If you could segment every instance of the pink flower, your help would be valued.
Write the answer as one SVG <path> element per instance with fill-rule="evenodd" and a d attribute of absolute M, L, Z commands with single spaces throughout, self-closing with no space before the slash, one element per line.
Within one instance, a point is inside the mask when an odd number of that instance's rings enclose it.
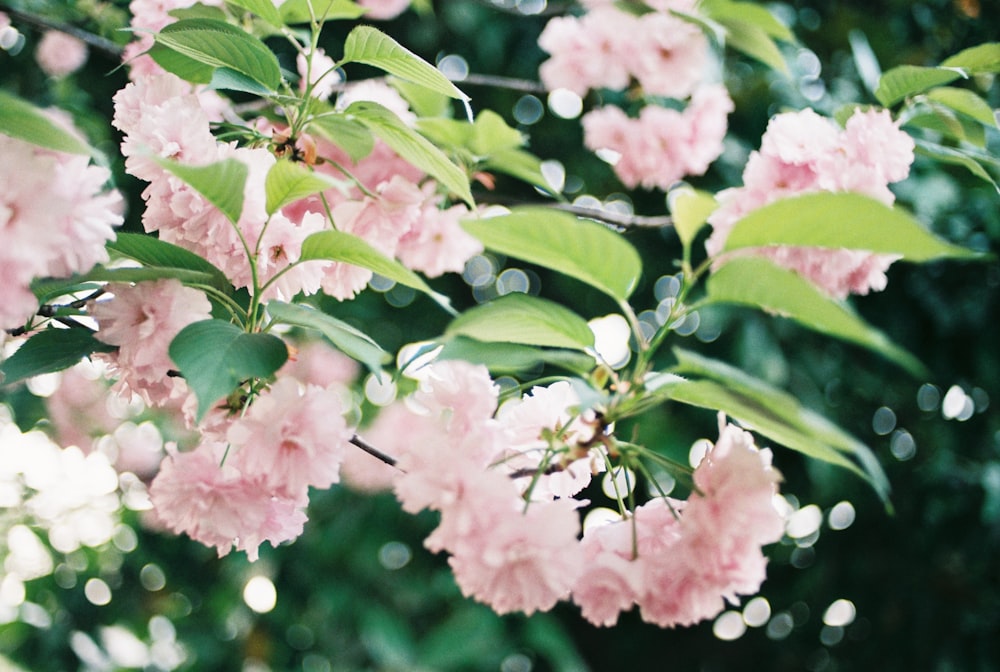
<path fill-rule="evenodd" d="M 87 157 L 49 151 L 19 140 L 0 135 L 0 153 L 4 158 L 0 170 L 0 237 L 4 242 L 0 255 L 0 328 L 11 328 L 22 325 L 37 307 L 37 302 L 27 286 L 35 277 L 62 277 L 90 270 L 94 265 L 108 260 L 105 243 L 114 238 L 114 228 L 122 223 L 122 197 L 117 191 L 103 191 L 111 172 L 103 168 L 89 164 Z M 59 116 L 57 123 L 65 121 Z"/>
<path fill-rule="evenodd" d="M 110 433 L 120 424 L 121 419 L 113 417 L 108 410 L 108 385 L 101 375 L 101 370 L 91 362 L 85 361 L 62 372 L 59 388 L 44 400 L 55 439 L 63 447 L 74 445 L 88 453 L 96 437 Z"/>
<path fill-rule="evenodd" d="M 414 221 L 410 230 L 400 239 L 397 254 L 399 260 L 409 268 L 420 271 L 429 277 L 437 277 L 446 272 L 462 272 L 467 261 L 484 250 L 481 242 L 466 232 L 460 225 L 460 220 L 469 213 L 465 205 L 457 205 L 441 210 L 433 200 L 428 200 L 421 209 L 420 216 Z"/>
<path fill-rule="evenodd" d="M 499 614 L 521 611 L 527 614 L 551 609 L 559 600 L 567 598 L 573 585 L 583 570 L 584 559 L 578 548 L 579 519 L 574 500 L 560 500 L 554 502 L 532 504 L 525 513 L 497 510 L 495 516 L 470 530 L 466 536 L 467 548 L 454 554 L 449 560 L 457 582 L 464 595 L 485 603 Z"/>
<path fill-rule="evenodd" d="M 719 207 L 709 219 L 714 231 L 705 244 L 710 255 L 720 255 L 729 233 L 738 220 L 761 206 L 792 195 L 821 191 L 861 193 L 891 205 L 895 199 L 887 184 L 905 178 L 913 159 L 914 142 L 892 120 L 887 110 L 856 111 L 841 131 L 834 122 L 807 109 L 800 112 L 777 115 L 769 124 L 759 151 L 752 153 L 743 174 L 744 186 L 718 193 Z M 885 271 L 897 257 L 860 250 L 830 249 L 799 247 L 767 247 L 745 252 L 767 257 L 784 267 L 794 270 L 834 298 L 883 290 L 887 282 Z"/>
<path fill-rule="evenodd" d="M 233 548 L 245 550 L 250 561 L 256 561 L 260 544 L 268 540 L 273 546 L 301 535 L 306 516 L 302 510 L 307 502 L 304 492 L 296 499 L 273 496 L 258 480 L 246 477 L 233 467 L 222 464 L 228 447 L 223 443 L 203 443 L 193 451 L 185 453 L 172 452 L 163 462 L 149 492 L 157 517 L 168 528 L 176 533 L 184 533 L 196 541 L 217 549 L 221 558 Z"/>
<path fill-rule="evenodd" d="M 608 88 L 621 90 L 628 86 L 630 77 L 626 54 L 632 46 L 630 39 L 636 32 L 637 19 L 609 6 L 594 9 L 581 17 L 558 17 L 551 19 L 539 37 L 539 46 L 552 56 L 540 66 L 539 75 L 548 90 L 567 89 L 583 96 L 590 88 Z"/>
<path fill-rule="evenodd" d="M 295 343 L 295 349 L 287 364 L 277 373 L 278 377 L 294 377 L 304 384 L 325 387 L 339 385 L 348 386 L 356 380 L 361 370 L 357 362 L 322 340 Z"/>
<path fill-rule="evenodd" d="M 299 84 L 300 91 L 305 91 L 307 82 L 312 85 L 311 95 L 321 100 L 326 100 L 330 97 L 341 80 L 340 76 L 333 68 L 335 62 L 328 56 L 322 48 L 318 48 L 315 52 L 311 53 L 308 58 L 300 52 L 295 59 L 298 73 L 301 78 Z"/>
<path fill-rule="evenodd" d="M 358 0 L 358 4 L 367 9 L 364 17 L 379 20 L 385 20 L 394 18 L 403 12 L 409 7 L 411 0 Z"/>
<path fill-rule="evenodd" d="M 647 94 L 682 99 L 688 97 L 704 79 L 708 58 L 708 41 L 701 29 L 667 12 L 650 12 L 638 18 L 638 32 L 629 36 L 630 48 L 626 53 L 628 58 L 628 68 Z"/>
<path fill-rule="evenodd" d="M 132 285 L 108 284 L 107 291 L 114 296 L 110 299 L 91 302 L 88 306 L 89 314 L 98 322 L 99 328 L 95 338 L 105 343 L 119 347 L 117 353 L 105 356 L 119 380 L 115 387 L 119 392 L 139 394 L 148 405 L 161 405 L 186 394 L 187 389 L 183 379 L 169 376 L 167 372 L 176 368 L 168 354 L 170 342 L 187 325 L 210 318 L 211 306 L 204 294 L 197 290 L 185 287 L 178 280 L 169 279 Z"/>
<path fill-rule="evenodd" d="M 39 66 L 45 73 L 53 77 L 62 77 L 74 72 L 83 66 L 87 59 L 88 53 L 86 44 L 77 38 L 56 30 L 45 31 L 36 49 L 35 56 Z"/>
<path fill-rule="evenodd" d="M 632 543 L 631 526 L 627 520 L 591 528 L 585 533 L 580 545 L 580 551 L 584 557 L 584 570 L 572 588 L 572 601 L 580 606 L 583 617 L 595 625 L 609 627 L 615 625 L 621 612 L 629 610 L 642 593 L 642 564 L 632 557 Z"/>
<path fill-rule="evenodd" d="M 234 449 L 230 459 L 233 466 L 268 492 L 280 497 L 296 499 L 310 487 L 327 488 L 339 481 L 339 467 L 353 431 L 347 426 L 340 394 L 336 390 L 302 385 L 294 378 L 281 378 L 252 403 L 244 416 L 232 423 L 226 436 Z"/>

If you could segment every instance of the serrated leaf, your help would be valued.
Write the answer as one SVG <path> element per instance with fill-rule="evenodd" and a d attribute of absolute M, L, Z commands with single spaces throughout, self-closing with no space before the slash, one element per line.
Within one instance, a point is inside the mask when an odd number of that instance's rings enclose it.
<path fill-rule="evenodd" d="M 134 260 L 147 267 L 182 269 L 204 273 L 210 278 L 209 284 L 230 295 L 233 289 L 226 275 L 218 268 L 202 257 L 188 250 L 145 234 L 118 233 L 115 241 L 107 243 L 107 249 L 120 255 Z"/>
<path fill-rule="evenodd" d="M 484 342 L 468 338 L 456 337 L 444 341 L 442 350 L 436 357 L 442 360 L 461 360 L 486 366 L 494 375 L 522 373 L 547 364 L 580 374 L 592 371 L 597 366 L 594 358 L 577 350 L 550 349 L 511 343 Z"/>
<path fill-rule="evenodd" d="M 324 174 L 313 171 L 302 164 L 286 160 L 279 160 L 270 168 L 265 181 L 266 205 L 266 213 L 270 215 L 289 204 L 316 193 L 320 193 L 331 188 L 344 188 L 343 182 Z"/>
<path fill-rule="evenodd" d="M 954 87 L 938 87 L 927 92 L 927 97 L 931 100 L 946 106 L 959 113 L 967 116 L 987 126 L 997 127 L 997 120 L 993 110 L 990 106 L 982 97 L 971 91 Z"/>
<path fill-rule="evenodd" d="M 229 158 L 215 163 L 199 166 L 185 165 L 169 159 L 154 157 L 155 161 L 166 170 L 188 184 L 217 208 L 235 225 L 239 220 L 243 207 L 245 185 L 249 172 L 247 165 L 238 160 Z"/>
<path fill-rule="evenodd" d="M 0 89 L 0 133 L 47 149 L 73 154 L 92 155 L 95 151 L 85 142 L 47 117 L 42 110 L 27 102 Z"/>
<path fill-rule="evenodd" d="M 352 264 L 372 271 L 384 277 L 427 294 L 450 312 L 450 299 L 432 290 L 421 277 L 395 260 L 384 255 L 358 236 L 338 231 L 324 231 L 312 234 L 303 241 L 300 261 L 317 260 L 326 260 Z"/>
<path fill-rule="evenodd" d="M 820 192 L 780 200 L 751 212 L 736 223 L 725 242 L 724 250 L 779 245 L 819 247 L 836 249 L 843 248 L 898 255 L 909 261 L 920 262 L 946 257 L 971 258 L 982 255 L 973 251 L 947 243 L 932 234 L 902 208 L 887 205 L 861 194 Z"/>
<path fill-rule="evenodd" d="M 492 250 L 530 262 L 573 277 L 602 291 L 619 301 L 626 301 L 636 287 L 641 271 L 641 260 L 634 247 L 618 234 L 595 222 L 579 219 L 570 214 L 540 207 L 526 207 L 512 210 L 510 214 L 496 217 L 464 220 L 461 226 Z"/>
<path fill-rule="evenodd" d="M 894 68 L 884 73 L 880 79 L 875 94 L 876 98 L 882 105 L 889 107 L 908 97 L 938 86 L 949 83 L 963 76 L 960 71 L 931 67 L 904 65 Z"/>
<path fill-rule="evenodd" d="M 367 127 L 359 122 L 348 118 L 342 112 L 325 112 L 312 118 L 309 123 L 308 128 L 311 132 L 315 132 L 335 144 L 347 153 L 351 160 L 357 162 L 369 155 L 374 147 L 374 137 Z"/>
<path fill-rule="evenodd" d="M 275 6 L 273 0 L 227 0 L 228 3 L 242 8 L 253 13 L 271 25 L 277 28 L 281 28 L 284 24 L 281 14 Z"/>
<path fill-rule="evenodd" d="M 310 3 L 313 8 L 315 18 L 319 21 L 345 19 L 358 19 L 368 11 L 351 0 L 287 0 L 278 8 L 282 19 L 286 24 L 311 23 Z"/>
<path fill-rule="evenodd" d="M 712 273 L 707 282 L 707 302 L 712 303 L 727 303 L 752 307 L 793 320 L 804 326 L 820 333 L 860 345 L 876 352 L 904 368 L 916 377 L 928 375 L 926 369 L 915 357 L 898 346 L 883 333 L 870 326 L 850 309 L 847 305 L 828 296 L 810 282 L 792 271 L 777 265 L 767 259 L 758 257 L 740 257 L 729 261 Z"/>
<path fill-rule="evenodd" d="M 704 357 L 693 352 L 674 347 L 673 352 L 679 363 L 670 370 L 675 374 L 708 378 L 745 398 L 761 402 L 769 411 L 801 435 L 800 441 L 787 446 L 815 458 L 838 464 L 837 458 L 828 459 L 828 451 L 824 448 L 830 448 L 856 460 L 866 478 L 883 498 L 887 498 L 889 487 L 888 481 L 877 459 L 870 448 L 822 415 L 804 407 L 791 395 L 726 363 Z"/>
<path fill-rule="evenodd" d="M 433 177 L 445 187 L 472 207 L 474 203 L 468 179 L 464 171 L 450 161 L 444 153 L 425 138 L 404 124 L 396 115 L 386 108 L 372 101 L 358 101 L 351 104 L 345 111 L 349 118 L 353 119 L 365 126 L 404 159 Z"/>
<path fill-rule="evenodd" d="M 981 164 L 978 158 L 965 151 L 915 138 L 915 153 L 927 156 L 941 162 L 963 167 L 977 177 L 987 182 L 1000 192 L 1000 185 Z"/>
<path fill-rule="evenodd" d="M 452 102 L 449 96 L 406 80 L 389 76 L 388 82 L 409 104 L 414 113 L 420 118 L 434 118 L 448 116 L 452 111 Z"/>
<path fill-rule="evenodd" d="M 519 148 L 525 144 L 525 139 L 521 132 L 509 126 L 499 114 L 487 109 L 480 112 L 477 116 L 473 125 L 473 133 L 468 147 L 478 156 L 489 156 L 501 151 Z"/>
<path fill-rule="evenodd" d="M 34 376 L 61 371 L 74 365 L 95 352 L 114 352 L 117 348 L 98 341 L 90 330 L 81 328 L 62 329 L 58 328 L 48 328 L 32 336 L 12 355 L 0 364 L 0 385 L 7 386 Z"/>
<path fill-rule="evenodd" d="M 268 47 L 257 38 L 226 22 L 209 19 L 185 19 L 168 25 L 154 35 L 156 43 L 213 68 L 227 68 L 254 80 L 271 92 L 277 89 L 281 81 L 281 73 L 277 59 Z"/>
<path fill-rule="evenodd" d="M 668 195 L 668 202 L 674 228 L 685 246 L 689 246 L 699 231 L 705 224 L 709 216 L 718 206 L 714 196 L 710 193 L 686 187 L 681 187 L 670 191 Z"/>
<path fill-rule="evenodd" d="M 344 60 L 339 64 L 350 63 L 361 63 L 381 69 L 390 74 L 462 101 L 466 101 L 470 98 L 455 86 L 443 73 L 401 45 L 384 33 L 369 26 L 358 26 L 349 33 L 344 43 Z"/>
<path fill-rule="evenodd" d="M 758 26 L 739 19 L 721 19 L 720 23 L 726 27 L 726 41 L 727 45 L 753 58 L 786 75 L 790 74 L 783 56 L 771 36 Z"/>
<path fill-rule="evenodd" d="M 269 378 L 288 360 L 287 345 L 279 337 L 262 333 L 248 333 L 231 323 L 221 320 L 204 320 L 188 325 L 178 333 L 169 346 L 169 354 L 198 400 L 197 418 L 199 422 L 216 402 L 232 393 L 239 385 L 248 380 Z"/>
<path fill-rule="evenodd" d="M 264 98 L 274 92 L 259 83 L 254 79 L 236 71 L 228 68 L 219 68 L 214 70 L 208 83 L 209 88 L 243 92 L 253 94 Z"/>
<path fill-rule="evenodd" d="M 961 68 L 971 74 L 994 73 L 1000 72 L 1000 43 L 994 42 L 979 45 L 966 49 L 950 57 L 941 63 L 941 67 L 950 67 Z"/>
<path fill-rule="evenodd" d="M 503 342 L 530 345 L 584 350 L 594 346 L 594 336 L 587 323 L 582 317 L 561 305 L 547 300 L 519 293 L 512 293 L 472 308 L 462 313 L 449 324 L 445 333 L 452 336 L 459 335 L 486 342 Z"/>
<path fill-rule="evenodd" d="M 466 121 L 461 121 L 453 119 L 436 117 L 417 119 L 416 128 L 423 135 L 436 144 L 457 148 L 470 146 L 473 133 L 473 126 Z"/>
<path fill-rule="evenodd" d="M 382 368 L 391 358 L 371 337 L 347 323 L 311 307 L 299 304 L 291 304 L 271 300 L 267 305 L 268 312 L 277 322 L 318 331 L 336 347 L 350 357 L 362 363 L 377 375 L 381 376 Z"/>

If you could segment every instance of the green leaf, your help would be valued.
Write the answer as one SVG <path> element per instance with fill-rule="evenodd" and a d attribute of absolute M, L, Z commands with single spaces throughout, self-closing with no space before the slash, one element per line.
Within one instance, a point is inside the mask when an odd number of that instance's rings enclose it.
<path fill-rule="evenodd" d="M 753 58 L 786 75 L 791 74 L 783 56 L 774 41 L 765 30 L 754 24 L 738 19 L 720 19 L 720 23 L 725 26 L 727 44 L 733 48 Z"/>
<path fill-rule="evenodd" d="M 832 299 L 810 282 L 792 271 L 781 267 L 764 258 L 756 257 L 740 257 L 728 261 L 710 276 L 707 283 L 708 301 L 712 303 L 727 303 L 754 307 L 769 313 L 788 318 L 820 333 L 855 343 L 875 351 L 904 368 L 917 377 L 929 375 L 923 365 L 913 356 L 893 343 L 886 335 L 872 327 L 859 317 L 844 303 Z"/>
<path fill-rule="evenodd" d="M 377 375 L 381 376 L 382 368 L 392 358 L 372 338 L 349 324 L 306 305 L 285 303 L 278 301 L 270 301 L 267 305 L 267 310 L 274 319 L 281 323 L 319 331 L 324 336 L 337 348 L 350 357 L 362 363 Z"/>
<path fill-rule="evenodd" d="M 281 81 L 281 73 L 277 59 L 268 47 L 257 38 L 226 22 L 209 19 L 185 19 L 168 25 L 154 36 L 157 43 L 201 63 L 216 68 L 228 68 L 257 82 L 271 92 L 277 89 Z"/>
<path fill-rule="evenodd" d="M 243 207 L 245 185 L 250 170 L 243 162 L 230 158 L 215 163 L 199 166 L 185 165 L 169 159 L 155 158 L 156 162 L 166 170 L 182 180 L 194 189 L 216 207 L 235 225 L 239 220 Z"/>
<path fill-rule="evenodd" d="M 984 74 L 1000 72 L 1000 43 L 994 42 L 979 45 L 966 49 L 950 57 L 941 63 L 941 67 L 961 68 L 971 74 Z"/>
<path fill-rule="evenodd" d="M 27 102 L 0 89 L 0 133 L 48 149 L 73 154 L 92 155 L 95 151 L 85 142 L 47 117 L 43 111 Z"/>
<path fill-rule="evenodd" d="M 641 260 L 634 247 L 618 234 L 595 222 L 579 219 L 570 214 L 541 207 L 514 208 L 510 214 L 496 217 L 463 220 L 462 227 L 495 251 L 569 275 L 602 291 L 619 301 L 626 301 L 636 287 L 641 273 Z"/>
<path fill-rule="evenodd" d="M 510 343 L 489 343 L 462 337 L 454 337 L 443 342 L 443 348 L 436 358 L 444 360 L 461 360 L 486 366 L 495 375 L 522 373 L 547 364 L 580 374 L 592 371 L 597 366 L 594 358 L 577 350 L 547 349 L 532 346 Z"/>
<path fill-rule="evenodd" d="M 706 16 L 719 22 L 738 21 L 751 25 L 763 31 L 766 35 L 782 41 L 793 43 L 797 41 L 795 36 L 790 29 L 763 6 L 748 2 L 731 2 L 727 0 L 712 0 L 701 2 L 701 10 Z"/>
<path fill-rule="evenodd" d="M 884 73 L 874 94 L 881 104 L 887 107 L 891 106 L 908 97 L 938 86 L 949 83 L 963 76 L 960 71 L 931 67 L 904 65 L 892 69 Z"/>
<path fill-rule="evenodd" d="M 512 293 L 472 308 L 457 316 L 446 329 L 446 335 L 459 335 L 486 342 L 503 342 L 530 345 L 584 350 L 594 346 L 594 336 L 586 321 L 574 312 L 554 302 L 520 293 Z"/>
<path fill-rule="evenodd" d="M 432 290 L 421 277 L 395 260 L 384 255 L 359 237 L 339 231 L 324 231 L 312 234 L 303 241 L 300 261 L 327 260 L 346 263 L 368 269 L 384 277 L 427 294 L 448 310 L 452 310 L 448 298 Z"/>
<path fill-rule="evenodd" d="M 345 111 L 348 117 L 362 124 L 383 141 L 405 160 L 432 176 L 453 193 L 457 195 L 471 207 L 474 203 L 468 179 L 464 171 L 449 160 L 447 156 L 425 138 L 404 124 L 394 113 L 377 103 L 369 101 L 358 101 L 351 104 Z"/>
<path fill-rule="evenodd" d="M 218 268 L 200 256 L 188 250 L 145 234 L 118 233 L 116 240 L 107 244 L 107 249 L 120 255 L 134 260 L 146 267 L 189 270 L 206 274 L 209 278 L 208 284 L 228 294 L 232 294 L 233 288 L 226 275 Z"/>
<path fill-rule="evenodd" d="M 85 274 L 76 278 L 81 281 L 113 282 L 120 283 L 133 283 L 159 280 L 164 279 L 176 279 L 187 284 L 197 284 L 208 285 L 213 279 L 212 275 L 204 272 L 184 269 L 157 267 L 137 268 L 105 268 L 98 265 Z"/>
<path fill-rule="evenodd" d="M 456 148 L 468 147 L 471 142 L 473 131 L 472 125 L 467 122 L 454 119 L 436 117 L 419 119 L 416 123 L 417 131 L 436 144 Z"/>
<path fill-rule="evenodd" d="M 344 60 L 339 64 L 350 63 L 360 63 L 379 68 L 397 77 L 415 83 L 453 98 L 468 102 L 469 97 L 461 91 L 440 71 L 380 31 L 369 26 L 357 26 L 347 36 L 344 46 Z"/>
<path fill-rule="evenodd" d="M 443 117 L 452 114 L 452 102 L 449 96 L 406 80 L 389 76 L 388 82 L 409 104 L 414 113 L 421 118 Z"/>
<path fill-rule="evenodd" d="M 481 167 L 487 170 L 492 170 L 503 173 L 524 181 L 547 192 L 552 192 L 553 188 L 541 171 L 541 159 L 526 151 L 518 149 L 499 150 L 482 162 Z"/>
<path fill-rule="evenodd" d="M 902 208 L 889 206 L 861 194 L 819 192 L 780 200 L 753 211 L 735 224 L 724 244 L 725 251 L 773 245 L 806 246 L 838 249 L 843 248 L 898 255 L 911 262 L 922 262 L 944 257 L 975 258 L 981 254 L 947 243 L 932 234 Z"/>
<path fill-rule="evenodd" d="M 154 44 L 146 53 L 161 67 L 165 70 L 188 82 L 196 84 L 208 84 L 212 81 L 216 68 L 159 44 Z"/>
<path fill-rule="evenodd" d="M 247 333 L 232 323 L 221 320 L 204 320 L 189 325 L 180 331 L 170 344 L 169 354 L 197 398 L 199 422 L 216 402 L 233 392 L 239 385 L 248 380 L 271 377 L 288 359 L 287 345 L 277 336 L 260 333 Z"/>
<path fill-rule="evenodd" d="M 992 108 L 982 97 L 971 91 L 954 87 L 939 87 L 928 91 L 926 95 L 929 99 L 946 106 L 955 111 L 978 121 L 987 126 L 997 127 L 998 123 Z"/>
<path fill-rule="evenodd" d="M 279 9 L 280 14 L 284 22 L 288 24 L 306 23 L 311 22 L 310 3 L 312 6 L 317 21 L 344 19 L 357 19 L 365 14 L 366 9 L 349 0 L 286 0 Z"/>
<path fill-rule="evenodd" d="M 718 206 L 714 196 L 707 192 L 693 189 L 689 187 L 682 187 L 671 190 L 668 195 L 668 202 L 673 221 L 673 225 L 685 247 L 689 246 L 699 231 L 705 224 L 709 216 Z"/>
<path fill-rule="evenodd" d="M 841 465 L 843 455 L 856 460 L 866 478 L 885 501 L 889 491 L 889 483 L 877 459 L 870 448 L 820 414 L 802 406 L 794 397 L 728 364 L 676 347 L 673 352 L 679 363 L 670 370 L 676 374 L 708 378 L 744 399 L 744 404 L 760 403 L 768 413 L 782 422 L 796 434 L 791 442 L 782 444 L 814 458 Z M 836 454 L 830 454 L 831 448 Z"/>
<path fill-rule="evenodd" d="M 48 328 L 32 336 L 12 355 L 0 364 L 0 385 L 9 385 L 34 376 L 61 371 L 74 365 L 94 352 L 114 352 L 117 348 L 98 341 L 89 329 L 79 328 Z"/>
<path fill-rule="evenodd" d="M 284 24 L 282 17 L 272 0 L 227 0 L 228 4 L 238 6 L 255 14 L 271 25 L 277 28 L 281 28 Z"/>
<path fill-rule="evenodd" d="M 266 201 L 266 213 L 270 215 L 285 206 L 313 194 L 320 193 L 331 188 L 345 188 L 345 183 L 329 176 L 311 170 L 303 164 L 285 160 L 279 160 L 272 166 L 267 175 L 265 183 Z"/>
<path fill-rule="evenodd" d="M 265 97 L 274 92 L 269 89 L 255 80 L 234 70 L 227 68 L 220 68 L 213 71 L 207 86 L 213 89 L 220 89 L 250 93 L 261 97 Z"/>
<path fill-rule="evenodd" d="M 374 137 L 365 125 L 357 121 L 349 119 L 342 113 L 330 111 L 316 116 L 309 121 L 308 130 L 315 132 L 335 144 L 346 152 L 352 161 L 356 162 L 369 155 L 374 147 Z"/>
<path fill-rule="evenodd" d="M 525 144 L 525 138 L 521 132 L 509 126 L 499 114 L 487 109 L 480 112 L 477 116 L 473 125 L 473 132 L 469 147 L 477 156 L 489 156 L 501 151 L 519 148 Z"/>
<path fill-rule="evenodd" d="M 944 163 L 961 166 L 977 177 L 987 182 L 1000 192 L 1000 185 L 983 166 L 980 162 L 980 158 L 966 151 L 915 138 L 915 153 L 923 155 Z"/>

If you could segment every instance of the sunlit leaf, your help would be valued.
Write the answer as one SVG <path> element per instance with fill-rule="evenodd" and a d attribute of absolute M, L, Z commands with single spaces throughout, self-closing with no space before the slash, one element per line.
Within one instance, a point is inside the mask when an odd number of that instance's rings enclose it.
<path fill-rule="evenodd" d="M 461 100 L 469 100 L 468 96 L 461 91 L 440 71 L 401 45 L 384 33 L 370 26 L 358 26 L 349 33 L 344 43 L 344 59 L 342 63 L 361 63 L 381 69 L 395 76 L 423 86 L 453 98 Z"/>
<path fill-rule="evenodd" d="M 919 361 L 897 345 L 883 333 L 873 328 L 858 316 L 844 303 L 832 299 L 810 282 L 792 271 L 781 267 L 767 259 L 758 257 L 742 257 L 728 261 L 710 276 L 707 283 L 708 301 L 714 303 L 727 303 L 754 307 L 769 313 L 788 318 L 820 333 L 855 343 L 875 351 L 901 366 L 916 376 L 926 376 L 927 372 Z"/>
<path fill-rule="evenodd" d="M 384 255 L 359 237 L 346 233 L 332 230 L 312 234 L 303 241 L 300 260 L 327 260 L 347 263 L 368 269 L 384 277 L 427 294 L 445 308 L 451 310 L 449 300 L 444 296 L 432 290 L 421 277 L 395 260 Z"/>
<path fill-rule="evenodd" d="M 516 343 L 539 346 L 584 349 L 593 347 L 594 335 L 583 318 L 561 305 L 547 300 L 519 293 L 512 293 L 467 310 L 454 319 L 447 329 L 445 334 L 466 336 L 480 341 Z"/>
<path fill-rule="evenodd" d="M 506 174 L 540 188 L 548 192 L 552 192 L 552 186 L 542 173 L 540 159 L 529 152 L 519 149 L 509 149 L 498 151 L 481 163 L 481 168 Z"/>
<path fill-rule="evenodd" d="M 789 74 L 788 67 L 781 52 L 770 35 L 757 25 L 738 19 L 727 19 L 718 21 L 726 28 L 726 41 L 727 45 L 755 59 L 784 74 Z"/>
<path fill-rule="evenodd" d="M 992 42 L 970 47 L 950 57 L 941 63 L 941 67 L 948 67 L 961 68 L 970 74 L 993 73 L 1000 73 L 1000 43 Z"/>
<path fill-rule="evenodd" d="M 194 60 L 215 68 L 227 68 L 243 75 L 259 83 L 269 91 L 276 91 L 281 81 L 280 67 L 272 51 L 257 38 L 226 22 L 209 19 L 185 19 L 168 25 L 154 35 L 156 42 Z"/>
<path fill-rule="evenodd" d="M 47 149 L 74 154 L 88 155 L 94 152 L 88 144 L 75 135 L 47 117 L 43 111 L 27 102 L 0 89 L 0 133 Z"/>
<path fill-rule="evenodd" d="M 980 179 L 990 184 L 1000 193 L 1000 186 L 990 173 L 986 170 L 980 162 L 980 158 L 964 150 L 946 146 L 920 139 L 915 139 L 916 146 L 915 150 L 917 154 L 923 155 L 944 163 L 961 166 Z"/>
<path fill-rule="evenodd" d="M 270 301 L 267 305 L 268 312 L 277 322 L 318 331 L 324 336 L 338 349 L 350 357 L 362 363 L 376 374 L 381 374 L 383 366 L 392 358 L 368 335 L 348 324 L 316 309 L 305 305 L 284 303 L 279 301 Z"/>
<path fill-rule="evenodd" d="M 444 341 L 442 350 L 436 357 L 443 360 L 460 360 L 483 365 L 496 375 L 522 373 L 536 369 L 545 364 L 578 373 L 585 373 L 593 370 L 597 366 L 594 358 L 577 350 L 551 349 L 512 343 L 485 342 L 463 337 L 455 337 Z"/>
<path fill-rule="evenodd" d="M 345 111 L 348 116 L 365 126 L 404 159 L 434 177 L 444 186 L 471 206 L 474 204 L 468 179 L 464 171 L 450 161 L 443 152 L 418 133 L 404 124 L 396 115 L 386 108 L 372 101 L 355 101 Z"/>
<path fill-rule="evenodd" d="M 685 246 L 690 245 L 699 231 L 705 224 L 709 215 L 719 206 L 712 194 L 687 187 L 670 190 L 668 200 L 674 228 Z"/>
<path fill-rule="evenodd" d="M 882 105 L 891 106 L 908 97 L 938 86 L 949 83 L 963 76 L 960 71 L 933 67 L 903 65 L 892 69 L 884 73 L 875 92 L 876 97 Z"/>
<path fill-rule="evenodd" d="M 286 0 L 279 8 L 279 12 L 284 22 L 288 24 L 309 23 L 313 15 L 319 21 L 345 19 L 357 19 L 364 15 L 366 9 L 349 0 Z M 312 14 L 310 10 L 310 4 L 312 8 Z"/>
<path fill-rule="evenodd" d="M 265 183 L 266 203 L 266 212 L 270 215 L 289 204 L 311 195 L 325 191 L 331 188 L 342 188 L 344 183 L 329 176 L 312 170 L 302 164 L 286 160 L 279 160 L 272 166 L 267 175 Z"/>
<path fill-rule="evenodd" d="M 60 371 L 73 366 L 94 352 L 114 352 L 117 348 L 98 341 L 90 330 L 82 328 L 63 329 L 59 328 L 48 328 L 32 336 L 12 355 L 0 364 L 0 385 L 9 385 L 34 376 Z"/>
<path fill-rule="evenodd" d="M 282 27 L 284 24 L 282 17 L 272 0 L 226 0 L 231 4 L 241 7 L 255 14 L 266 21 L 271 25 L 278 28 Z"/>
<path fill-rule="evenodd" d="M 239 220 L 243 207 L 245 185 L 249 172 L 247 165 L 235 159 L 226 159 L 215 163 L 199 166 L 185 165 L 169 159 L 155 158 L 156 162 L 166 170 L 187 183 L 216 207 L 234 224 Z"/>
<path fill-rule="evenodd" d="M 729 251 L 742 248 L 781 245 L 819 247 L 836 249 L 843 248 L 898 255 L 909 261 L 921 262 L 944 257 L 977 257 L 977 253 L 943 241 L 932 234 L 902 208 L 887 205 L 861 194 L 820 192 L 780 200 L 752 211 L 736 223 L 725 242 L 724 250 Z"/>
<path fill-rule="evenodd" d="M 970 90 L 953 87 L 940 87 L 928 91 L 926 95 L 929 99 L 946 106 L 957 112 L 976 120 L 987 126 L 997 127 L 997 120 L 994 112 L 990 105 L 980 96 Z"/>
<path fill-rule="evenodd" d="M 198 400 L 197 417 L 200 421 L 214 404 L 231 393 L 247 380 L 271 377 L 288 359 L 287 346 L 279 337 L 262 333 L 247 333 L 235 325 L 222 320 L 204 320 L 189 325 L 180 331 L 170 344 L 169 354 Z"/>
<path fill-rule="evenodd" d="M 492 250 L 552 269 L 580 280 L 604 292 L 619 301 L 626 301 L 636 287 L 641 271 L 641 260 L 634 247 L 618 234 L 595 222 L 579 219 L 567 213 L 539 207 L 516 208 L 509 214 L 496 217 L 464 220 L 461 226 Z"/>
<path fill-rule="evenodd" d="M 352 160 L 356 162 L 369 155 L 374 147 L 374 138 L 372 132 L 364 125 L 354 120 L 347 118 L 343 113 L 330 111 L 316 116 L 310 120 L 308 128 L 310 132 L 315 132 L 333 143 L 345 151 Z"/>
<path fill-rule="evenodd" d="M 758 28 L 770 37 L 787 42 L 796 42 L 795 36 L 789 28 L 763 6 L 748 2 L 733 2 L 729 0 L 703 0 L 700 5 L 701 12 L 711 19 L 721 22 L 725 21 L 738 20 Z"/>

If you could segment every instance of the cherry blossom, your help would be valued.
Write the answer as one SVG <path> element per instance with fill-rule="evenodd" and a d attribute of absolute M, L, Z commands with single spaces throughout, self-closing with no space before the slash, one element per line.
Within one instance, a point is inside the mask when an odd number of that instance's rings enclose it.
<path fill-rule="evenodd" d="M 62 77 L 79 70 L 87 60 L 88 53 L 86 44 L 80 40 L 63 32 L 51 30 L 44 33 L 36 48 L 35 57 L 42 71 L 53 77 Z"/>

